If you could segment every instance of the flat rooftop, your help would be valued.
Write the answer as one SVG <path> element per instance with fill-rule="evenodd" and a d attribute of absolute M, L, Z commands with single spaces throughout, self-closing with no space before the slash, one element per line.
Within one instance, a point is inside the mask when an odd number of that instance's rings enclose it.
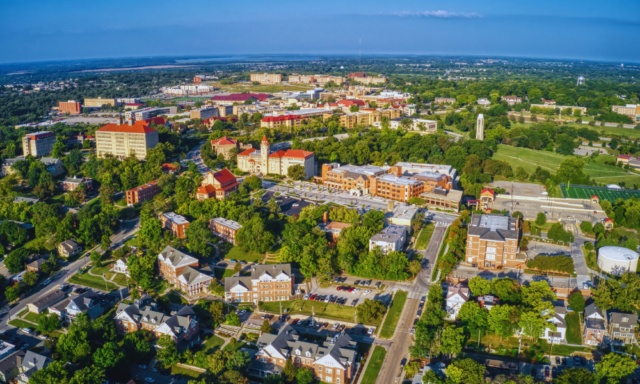
<path fill-rule="evenodd" d="M 186 218 L 182 216 L 172 212 L 168 212 L 170 213 L 164 213 L 163 216 L 167 218 L 169 220 L 175 223 L 180 225 L 189 223 L 186 219 Z"/>
<path fill-rule="evenodd" d="M 372 236 L 370 240 L 376 242 L 395 242 L 401 238 L 404 234 L 406 230 L 405 226 L 394 225 L 390 225 L 382 229 L 382 231 Z"/>
<path fill-rule="evenodd" d="M 238 230 L 243 227 L 238 222 L 220 217 L 219 218 L 215 218 L 210 220 L 210 222 L 217 223 L 231 229 Z"/>

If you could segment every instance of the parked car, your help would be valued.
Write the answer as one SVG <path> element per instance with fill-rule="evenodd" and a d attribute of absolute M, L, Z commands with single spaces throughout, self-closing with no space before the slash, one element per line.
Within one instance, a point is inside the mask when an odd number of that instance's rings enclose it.
<path fill-rule="evenodd" d="M 45 286 L 51 283 L 53 281 L 50 279 L 46 279 L 48 280 L 43 281 L 43 285 Z"/>
<path fill-rule="evenodd" d="M 371 336 L 373 334 L 374 330 L 373 328 L 369 328 L 367 332 L 368 335 Z"/>
<path fill-rule="evenodd" d="M 158 372 L 158 369 L 156 368 L 149 368 L 149 371 L 154 372 Z"/>
<path fill-rule="evenodd" d="M 415 327 L 413 327 L 410 332 L 411 335 L 414 335 L 415 333 Z"/>
<path fill-rule="evenodd" d="M 368 289 L 364 291 L 363 294 L 363 295 L 367 295 L 372 292 L 372 291 Z"/>
<path fill-rule="evenodd" d="M 299 319 L 295 319 L 292 321 L 292 325 L 296 325 L 299 321 Z"/>
<path fill-rule="evenodd" d="M 339 323 L 335 323 L 332 327 L 331 329 L 335 331 L 339 326 Z"/>
<path fill-rule="evenodd" d="M 422 310 L 418 310 L 417 313 L 417 317 L 420 317 L 422 313 Z"/>
<path fill-rule="evenodd" d="M 361 280 L 356 280 L 354 283 L 354 285 L 357 285 L 355 286 L 359 285 Z"/>
<path fill-rule="evenodd" d="M 305 294 L 303 298 L 304 300 L 308 300 L 309 299 L 311 295 L 309 294 Z"/>
<path fill-rule="evenodd" d="M 242 260 L 240 262 L 241 265 L 245 265 L 248 263 L 246 261 Z"/>
<path fill-rule="evenodd" d="M 421 303 L 424 303 L 426 300 L 426 296 L 422 296 L 421 299 Z"/>
<path fill-rule="evenodd" d="M 550 370 L 549 366 L 546 366 L 544 371 L 545 377 L 546 378 L 548 378 L 550 375 Z"/>
<path fill-rule="evenodd" d="M 344 287 L 340 286 L 339 286 L 335 289 L 338 291 L 340 291 L 344 289 Z"/>
<path fill-rule="evenodd" d="M 566 366 L 567 364 L 567 359 L 563 357 L 562 360 L 562 365 Z"/>
<path fill-rule="evenodd" d="M 145 380 L 146 382 L 153 383 L 155 380 L 154 379 L 150 377 L 146 377 Z"/>
<path fill-rule="evenodd" d="M 315 299 L 316 295 L 314 294 L 312 295 L 308 298 L 308 299 L 312 301 Z"/>
<path fill-rule="evenodd" d="M 20 331 L 27 334 L 31 334 L 32 330 L 29 328 L 21 328 Z"/>
<path fill-rule="evenodd" d="M 237 263 L 237 260 L 235 259 L 231 259 L 230 262 L 233 263 Z"/>
<path fill-rule="evenodd" d="M 581 364 L 580 358 L 578 356 L 574 356 L 573 361 L 574 359 L 574 365 L 576 366 L 580 366 Z"/>
<path fill-rule="evenodd" d="M 560 358 L 556 356 L 555 359 L 555 363 L 556 365 L 560 365 L 561 363 Z"/>
<path fill-rule="evenodd" d="M 354 299 L 351 304 L 352 307 L 355 307 L 358 301 L 358 299 Z"/>
<path fill-rule="evenodd" d="M 141 369 L 146 370 L 147 368 L 147 366 L 145 365 L 138 365 L 138 368 Z"/>
<path fill-rule="evenodd" d="M 354 293 L 358 293 L 360 290 L 361 289 L 358 288 L 354 289 Z"/>
<path fill-rule="evenodd" d="M 24 350 L 23 351 L 28 349 L 30 346 L 31 345 L 27 343 L 23 345 L 20 349 Z"/>
<path fill-rule="evenodd" d="M 381 287 L 382 282 L 377 282 L 375 285 L 376 288 L 380 288 L 380 285 Z"/>

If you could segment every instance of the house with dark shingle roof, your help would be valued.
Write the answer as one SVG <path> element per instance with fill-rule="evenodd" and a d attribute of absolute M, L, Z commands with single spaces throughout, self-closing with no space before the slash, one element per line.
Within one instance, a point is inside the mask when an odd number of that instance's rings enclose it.
<path fill-rule="evenodd" d="M 172 284 L 176 285 L 180 289 L 190 296 L 207 291 L 210 284 L 214 279 L 210 276 L 204 274 L 197 270 L 199 263 L 197 259 L 170 246 L 166 246 L 162 252 L 158 255 L 158 263 L 161 276 Z"/>
<path fill-rule="evenodd" d="M 92 291 L 88 291 L 80 295 L 74 295 L 56 305 L 49 308 L 49 313 L 53 313 L 57 314 L 62 322 L 69 323 L 73 321 L 80 313 L 86 313 L 91 320 L 95 319 L 105 313 L 106 310 L 112 305 L 116 298 L 107 294 L 97 293 Z"/>
<path fill-rule="evenodd" d="M 282 372 L 286 363 L 287 359 L 291 359 L 294 365 L 298 367 L 306 367 L 313 370 L 317 379 L 327 383 L 346 383 L 352 380 L 357 370 L 358 359 L 357 344 L 353 339 L 344 332 L 336 335 L 327 335 L 326 340 L 320 342 L 315 338 L 311 339 L 297 332 L 291 326 L 287 325 L 280 329 L 278 335 L 270 334 L 262 334 L 257 341 L 258 351 L 250 367 L 250 372 L 262 377 Z"/>
<path fill-rule="evenodd" d="M 594 302 L 585 307 L 584 314 L 584 327 L 582 335 L 583 341 L 584 344 L 589 345 L 601 346 L 603 342 L 606 331 L 605 322 L 605 317 L 599 307 L 598 308 Z"/>
<path fill-rule="evenodd" d="M 638 317 L 635 313 L 609 312 L 608 333 L 612 344 L 617 345 L 630 344 L 635 342 L 635 330 L 638 325 Z"/>
<path fill-rule="evenodd" d="M 21 384 L 28 384 L 31 376 L 37 372 L 41 370 L 46 368 L 53 360 L 45 356 L 36 353 L 32 351 L 27 351 L 25 355 L 22 360 L 22 364 L 20 368 L 19 367 L 20 372 L 17 377 L 18 383 Z"/>
<path fill-rule="evenodd" d="M 255 264 L 251 266 L 251 276 L 244 276 L 239 272 L 232 276 L 225 278 L 225 300 L 233 302 L 243 302 L 274 301 L 289 300 L 293 293 L 294 283 L 294 278 L 290 264 L 271 264 L 267 265 Z"/>

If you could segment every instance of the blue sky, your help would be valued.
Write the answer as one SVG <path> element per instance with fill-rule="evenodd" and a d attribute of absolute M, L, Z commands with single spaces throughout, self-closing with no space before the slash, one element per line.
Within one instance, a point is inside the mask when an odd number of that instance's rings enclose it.
<path fill-rule="evenodd" d="M 32 0 L 10 1 L 0 2 L 0 11 L 4 16 L 0 28 L 0 62 L 14 62 L 115 57 L 273 53 L 357 54 L 361 38 L 362 54 L 446 54 L 584 59 L 624 62 L 640 62 L 637 38 L 640 33 L 640 1 L 636 0 L 546 0 L 526 1 L 522 0 L 380 1 L 375 0 L 271 1 L 237 0 L 233 1 L 203 0 L 140 0 L 126 1 Z"/>

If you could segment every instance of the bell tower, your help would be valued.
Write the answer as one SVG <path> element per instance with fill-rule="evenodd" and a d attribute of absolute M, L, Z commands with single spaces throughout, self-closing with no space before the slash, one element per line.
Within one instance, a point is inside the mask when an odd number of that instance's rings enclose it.
<path fill-rule="evenodd" d="M 269 174 L 268 169 L 268 158 L 270 151 L 270 144 L 268 140 L 265 135 L 262 140 L 260 147 L 261 153 L 261 171 L 263 175 Z"/>

